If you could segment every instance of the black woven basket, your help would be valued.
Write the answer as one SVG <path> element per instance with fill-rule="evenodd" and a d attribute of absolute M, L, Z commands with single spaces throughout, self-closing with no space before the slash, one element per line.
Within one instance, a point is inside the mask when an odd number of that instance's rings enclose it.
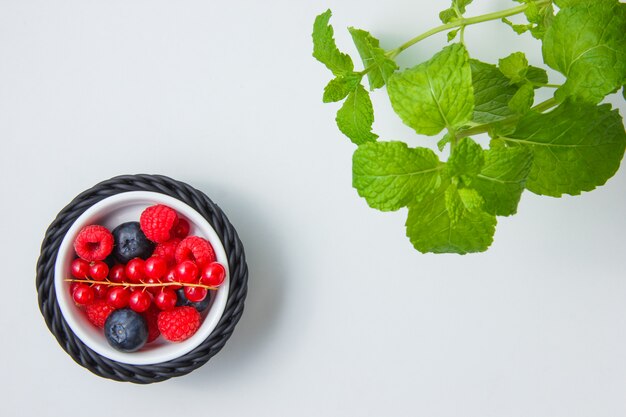
<path fill-rule="evenodd" d="M 81 193 L 63 209 L 49 227 L 43 241 L 37 267 L 36 283 L 40 309 L 50 330 L 61 346 L 76 362 L 99 376 L 119 381 L 125 381 L 142 384 L 158 382 L 174 377 L 184 375 L 201 366 L 222 349 L 232 333 L 243 312 L 247 288 L 247 279 L 248 271 L 243 247 L 236 231 L 220 208 L 204 194 L 188 185 L 164 176 L 156 175 L 123 175 L 104 181 Z M 80 215 L 94 204 L 110 196 L 129 191 L 150 191 L 165 194 L 182 201 L 194 209 L 206 219 L 217 233 L 224 247 L 228 260 L 230 272 L 230 287 L 225 309 L 219 323 L 207 339 L 189 353 L 170 361 L 148 365 L 134 365 L 118 362 L 99 355 L 87 346 L 73 333 L 61 313 L 55 294 L 54 274 L 55 264 L 60 245 L 67 231 Z"/>

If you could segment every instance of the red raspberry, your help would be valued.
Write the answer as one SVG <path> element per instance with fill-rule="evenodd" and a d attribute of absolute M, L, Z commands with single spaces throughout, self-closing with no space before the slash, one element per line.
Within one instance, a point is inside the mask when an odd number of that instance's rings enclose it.
<path fill-rule="evenodd" d="M 173 267 L 176 263 L 175 258 L 175 253 L 177 247 L 181 241 L 181 239 L 175 238 L 165 242 L 157 244 L 152 256 L 159 256 L 165 259 L 169 267 Z"/>
<path fill-rule="evenodd" d="M 191 236 L 182 240 L 176 249 L 175 256 L 176 263 L 179 264 L 186 260 L 190 260 L 196 263 L 196 265 L 200 268 L 216 260 L 215 253 L 210 243 L 206 239 L 196 236 Z"/>
<path fill-rule="evenodd" d="M 99 225 L 89 225 L 81 229 L 74 242 L 74 248 L 78 256 L 83 259 L 90 262 L 104 260 L 112 251 L 114 243 L 114 238 L 110 231 L 104 227 Z"/>
<path fill-rule="evenodd" d="M 91 304 L 86 306 L 85 310 L 88 320 L 97 327 L 103 328 L 106 321 L 110 313 L 114 311 L 115 309 L 109 305 L 105 300 L 96 300 Z"/>
<path fill-rule="evenodd" d="M 195 308 L 188 306 L 181 306 L 168 311 L 163 311 L 159 313 L 157 322 L 158 328 L 165 339 L 176 342 L 185 340 L 192 336 L 197 331 L 200 326 L 200 314 Z"/>
<path fill-rule="evenodd" d="M 148 239 L 157 243 L 161 243 L 170 240 L 172 230 L 178 221 L 178 215 L 173 209 L 167 206 L 159 204 L 146 208 L 140 216 L 140 228 Z"/>
<path fill-rule="evenodd" d="M 146 343 L 149 343 L 157 339 L 161 333 L 160 333 L 157 322 L 159 313 L 161 310 L 152 304 L 149 309 L 142 314 L 142 315 L 146 321 L 148 329 L 148 338 Z"/>

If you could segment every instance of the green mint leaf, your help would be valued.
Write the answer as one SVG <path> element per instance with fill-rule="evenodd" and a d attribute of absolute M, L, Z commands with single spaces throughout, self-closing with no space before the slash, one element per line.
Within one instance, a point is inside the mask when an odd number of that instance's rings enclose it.
<path fill-rule="evenodd" d="M 475 211 L 483 208 L 484 202 L 483 198 L 480 195 L 475 189 L 467 188 L 461 188 L 457 191 L 464 207 L 471 211 Z"/>
<path fill-rule="evenodd" d="M 445 201 L 449 216 L 451 225 L 455 229 L 463 219 L 464 214 L 466 211 L 477 212 L 481 210 L 484 203 L 484 200 L 476 190 L 469 188 L 459 188 L 456 184 L 452 184 L 446 189 L 445 196 Z"/>
<path fill-rule="evenodd" d="M 554 9 L 552 4 L 550 3 L 539 5 L 533 1 L 528 3 L 528 7 L 525 11 L 525 14 L 528 20 L 532 25 L 530 29 L 532 36 L 538 39 L 543 39 L 547 30 L 552 24 L 554 17 Z"/>
<path fill-rule="evenodd" d="M 513 29 L 516 33 L 521 35 L 522 34 L 530 30 L 533 26 L 532 24 L 515 24 L 508 19 L 506 18 L 502 18 L 502 22 L 506 24 Z"/>
<path fill-rule="evenodd" d="M 356 88 L 350 92 L 336 116 L 336 123 L 341 132 L 351 139 L 353 143 L 360 145 L 367 142 L 375 141 L 378 136 L 371 132 L 372 126 L 374 119 L 373 109 L 369 94 L 361 84 L 357 84 Z"/>
<path fill-rule="evenodd" d="M 597 104 L 607 95 L 621 86 L 626 76 L 626 5 L 611 1 L 595 1 L 561 2 L 565 7 L 559 11 L 543 40 L 543 59 L 549 66 L 565 75 L 568 79 L 555 93 L 556 100 L 563 101 L 568 97 Z"/>
<path fill-rule="evenodd" d="M 473 0 L 453 0 L 453 6 L 454 4 L 458 8 L 462 15 L 463 14 L 466 12 L 466 6 L 467 6 L 473 2 Z"/>
<path fill-rule="evenodd" d="M 454 136 L 449 132 L 448 132 L 437 142 L 437 146 L 439 150 L 439 151 L 443 151 L 446 145 L 451 142 L 454 138 Z"/>
<path fill-rule="evenodd" d="M 371 142 L 358 147 L 353 156 L 353 186 L 371 207 L 384 211 L 393 211 L 407 205 L 423 195 L 433 191 L 438 185 L 440 181 L 440 171 L 443 166 L 434 152 L 426 148 L 408 148 L 404 142 Z"/>
<path fill-rule="evenodd" d="M 550 112 L 543 114 L 529 112 L 521 118 L 515 131 L 503 138 L 507 143 L 529 148 L 533 154 L 533 165 L 526 185 L 529 190 L 537 194 L 559 197 L 563 194 L 577 195 L 584 191 L 590 191 L 603 184 L 616 173 L 623 156 L 626 145 L 626 135 L 619 113 L 608 104 L 597 106 L 587 103 L 575 103 L 566 101 Z"/>
<path fill-rule="evenodd" d="M 456 202 L 454 198 L 449 200 L 451 204 L 455 206 L 456 215 L 452 225 L 456 226 L 462 217 L 464 211 L 468 211 L 475 213 L 481 211 L 484 204 L 484 200 L 476 190 L 471 188 L 457 188 L 458 199 Z M 491 218 L 488 214 L 486 217 Z"/>
<path fill-rule="evenodd" d="M 439 13 L 439 17 L 442 22 L 442 23 L 446 24 L 458 19 L 458 16 L 456 12 L 453 8 L 449 8 L 444 10 Z"/>
<path fill-rule="evenodd" d="M 372 67 L 367 74 L 370 87 L 370 91 L 381 87 L 386 83 L 389 76 L 394 73 L 398 67 L 394 60 L 387 57 L 384 50 L 379 45 L 379 41 L 366 31 L 350 27 L 349 31 L 362 60 L 365 68 Z"/>
<path fill-rule="evenodd" d="M 451 184 L 445 191 L 444 196 L 445 202 L 445 206 L 448 213 L 449 220 L 452 227 L 456 226 L 461 219 L 463 214 L 463 205 L 461 200 L 458 194 L 458 188 L 456 184 Z"/>
<path fill-rule="evenodd" d="M 542 86 L 548 82 L 547 72 L 543 69 L 529 65 L 524 53 L 520 52 L 515 52 L 505 58 L 499 60 L 499 69 L 510 81 L 510 83 L 520 85 L 528 81 L 537 86 Z"/>
<path fill-rule="evenodd" d="M 451 7 L 440 12 L 439 15 L 440 20 L 445 24 L 461 18 L 466 11 L 466 6 L 470 4 L 474 0 L 452 0 Z"/>
<path fill-rule="evenodd" d="M 458 142 L 447 162 L 446 166 L 449 176 L 452 177 L 459 176 L 468 182 L 479 174 L 484 164 L 484 151 L 481 146 L 468 137 L 464 137 Z"/>
<path fill-rule="evenodd" d="M 540 86 L 544 85 L 548 83 L 548 77 L 547 73 L 544 69 L 532 66 L 529 66 L 526 75 L 526 80 L 530 82 L 536 86 Z"/>
<path fill-rule="evenodd" d="M 526 3 L 527 7 L 524 13 L 528 21 L 532 23 L 539 19 L 540 15 L 540 9 L 538 5 L 533 1 L 531 1 Z"/>
<path fill-rule="evenodd" d="M 361 76 L 355 73 L 337 77 L 331 80 L 324 89 L 323 100 L 324 103 L 335 102 L 340 101 L 347 97 L 350 92 L 355 90 L 361 79 Z"/>
<path fill-rule="evenodd" d="M 389 78 L 387 88 L 392 106 L 404 123 L 411 127 L 418 133 L 428 135 L 436 135 L 446 127 L 453 128 L 461 126 L 471 119 L 474 106 L 474 99 L 468 53 L 462 44 L 453 44 L 446 47 L 429 60 L 412 68 L 394 74 Z"/>
<path fill-rule="evenodd" d="M 499 71 L 495 65 L 488 64 L 471 58 L 470 62 L 475 105 L 472 120 L 477 123 L 490 123 L 502 120 L 515 114 L 508 108 L 508 103 L 517 91 L 517 87 L 510 84 L 509 80 Z"/>
<path fill-rule="evenodd" d="M 513 147 L 495 146 L 485 152 L 485 163 L 479 175 L 472 182 L 472 187 L 476 189 L 484 199 L 485 203 L 483 207 L 485 211 L 494 215 L 503 216 L 514 215 L 517 211 L 517 207 L 532 165 L 533 153 L 526 147 Z"/>
<path fill-rule="evenodd" d="M 519 114 L 523 114 L 529 111 L 533 104 L 534 100 L 534 89 L 533 85 L 529 83 L 524 83 L 518 90 L 508 103 L 508 107 L 514 112 Z"/>
<path fill-rule="evenodd" d="M 568 7 L 576 6 L 582 4 L 590 4 L 605 3 L 613 5 L 618 3 L 618 0 L 554 0 L 554 3 L 561 9 Z"/>
<path fill-rule="evenodd" d="M 332 12 L 328 10 L 317 16 L 314 23 L 312 36 L 314 45 L 313 56 L 322 63 L 337 76 L 344 75 L 353 72 L 354 66 L 351 58 L 346 54 L 340 52 L 337 47 L 333 36 L 334 32 L 332 26 L 328 24 Z"/>
<path fill-rule="evenodd" d="M 448 42 L 450 42 L 455 39 L 460 29 L 456 29 L 449 31 L 447 34 L 447 38 Z"/>
<path fill-rule="evenodd" d="M 552 3 L 548 3 L 538 2 L 534 0 L 523 0 L 518 2 L 526 4 L 527 8 L 523 11 L 529 23 L 530 24 L 514 24 L 504 17 L 502 21 L 511 27 L 519 34 L 530 31 L 533 37 L 537 39 L 543 39 L 547 30 L 550 26 L 554 18 L 554 9 Z"/>
<path fill-rule="evenodd" d="M 434 193 L 428 194 L 414 204 L 410 205 L 406 226 L 407 235 L 415 248 L 422 253 L 455 253 L 462 254 L 485 251 L 492 244 L 496 223 L 496 217 L 483 211 L 480 207 L 481 198 L 475 190 L 465 189 L 461 193 L 448 179 L 443 181 L 441 185 Z"/>
<path fill-rule="evenodd" d="M 524 53 L 520 52 L 516 52 L 504 58 L 499 60 L 499 69 L 505 76 L 511 80 L 511 83 L 517 83 L 521 82 L 525 80 L 529 65 Z"/>

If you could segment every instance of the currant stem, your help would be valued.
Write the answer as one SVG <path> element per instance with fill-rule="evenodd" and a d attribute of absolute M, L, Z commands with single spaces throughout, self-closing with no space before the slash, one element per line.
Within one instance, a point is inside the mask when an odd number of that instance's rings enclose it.
<path fill-rule="evenodd" d="M 108 286 L 121 286 L 126 288 L 131 287 L 140 287 L 144 288 L 153 287 L 179 286 L 188 287 L 195 287 L 204 288 L 208 290 L 218 290 L 218 287 L 214 287 L 202 284 L 184 283 L 177 282 L 145 283 L 132 283 L 124 282 L 120 283 L 112 282 L 107 280 L 101 281 L 97 281 L 85 279 L 65 279 L 66 282 L 73 282 L 91 284 L 102 284 Z"/>

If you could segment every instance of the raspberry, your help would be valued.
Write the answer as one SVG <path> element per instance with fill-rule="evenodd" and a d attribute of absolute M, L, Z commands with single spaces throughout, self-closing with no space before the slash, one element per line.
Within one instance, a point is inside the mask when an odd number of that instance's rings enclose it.
<path fill-rule="evenodd" d="M 74 242 L 74 248 L 78 256 L 83 259 L 90 262 L 103 260 L 112 252 L 114 241 L 113 236 L 109 230 L 102 226 L 98 225 L 89 225 L 81 229 Z"/>
<path fill-rule="evenodd" d="M 157 339 L 161 333 L 160 333 L 157 322 L 159 313 L 161 310 L 157 308 L 153 303 L 149 309 L 142 314 L 142 315 L 146 321 L 148 329 L 148 335 L 147 344 Z"/>
<path fill-rule="evenodd" d="M 92 304 L 85 306 L 85 311 L 88 319 L 91 323 L 100 328 L 103 328 L 107 318 L 108 318 L 109 314 L 115 310 L 113 307 L 109 306 L 106 300 L 95 300 Z"/>
<path fill-rule="evenodd" d="M 176 263 L 179 264 L 186 260 L 190 260 L 196 263 L 199 268 L 200 268 L 216 260 L 214 251 L 211 245 L 207 240 L 197 236 L 191 236 L 182 240 L 176 249 L 175 256 Z"/>
<path fill-rule="evenodd" d="M 177 307 L 172 310 L 160 312 L 157 320 L 158 328 L 165 339 L 176 342 L 185 340 L 192 336 L 197 331 L 200 326 L 200 314 L 195 308 L 187 306 L 180 306 L 182 307 Z"/>
<path fill-rule="evenodd" d="M 141 229 L 147 238 L 152 241 L 158 243 L 166 242 L 170 239 L 172 230 L 178 221 L 178 215 L 173 209 L 167 206 L 159 204 L 159 205 L 150 206 L 143 211 L 140 217 L 140 225 Z"/>
<path fill-rule="evenodd" d="M 181 239 L 175 238 L 165 242 L 157 244 L 152 256 L 159 256 L 165 259 L 169 267 L 174 266 L 176 262 L 175 257 L 176 248 L 181 241 Z"/>

